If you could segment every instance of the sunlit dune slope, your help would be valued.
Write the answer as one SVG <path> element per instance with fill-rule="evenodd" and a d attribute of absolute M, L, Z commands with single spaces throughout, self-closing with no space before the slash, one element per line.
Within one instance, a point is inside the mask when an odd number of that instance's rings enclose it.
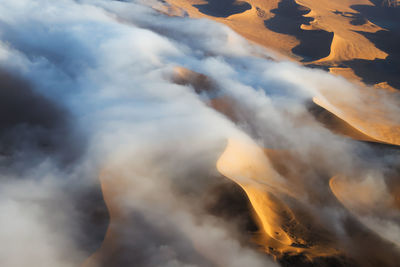
<path fill-rule="evenodd" d="M 352 138 L 352 139 L 364 141 L 379 142 L 379 141 L 371 137 L 355 128 L 344 120 L 338 117 L 334 114 L 312 102 L 309 107 L 309 111 L 315 116 L 315 119 L 321 123 L 328 129 L 335 133 Z"/>
<path fill-rule="evenodd" d="M 300 216 L 308 217 L 304 214 L 296 214 L 288 205 L 284 200 L 296 195 L 296 191 L 288 192 L 287 180 L 274 170 L 270 162 L 263 151 L 254 144 L 248 142 L 244 142 L 233 140 L 229 140 L 227 147 L 217 163 L 217 169 L 224 175 L 239 184 L 246 192 L 254 209 L 255 214 L 260 223 L 262 231 L 262 237 L 259 241 L 264 245 L 266 250 L 279 257 L 285 253 L 292 253 L 296 254 L 307 253 L 310 257 L 315 256 L 326 256 L 337 255 L 337 251 L 326 246 L 329 240 L 322 229 L 318 230 L 319 226 L 315 223 L 313 231 L 305 225 L 299 219 Z"/>
<path fill-rule="evenodd" d="M 314 103 L 325 109 L 346 122 L 358 131 L 374 140 L 395 145 L 400 145 L 400 122 L 397 116 L 391 112 L 391 106 L 389 106 L 388 96 L 393 101 L 398 102 L 399 96 L 397 92 L 387 94 L 383 94 L 377 90 L 373 91 L 373 89 L 366 89 L 354 95 L 348 92 L 341 92 L 340 88 L 333 92 L 326 90 L 319 96 L 313 98 Z M 363 138 L 356 138 L 362 140 Z"/>

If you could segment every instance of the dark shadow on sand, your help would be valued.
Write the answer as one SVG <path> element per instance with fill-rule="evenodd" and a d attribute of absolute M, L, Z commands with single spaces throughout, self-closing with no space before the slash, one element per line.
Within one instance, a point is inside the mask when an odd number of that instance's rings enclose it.
<path fill-rule="evenodd" d="M 334 33 L 321 30 L 302 30 L 300 27 L 302 23 L 308 25 L 313 19 L 302 16 L 310 12 L 310 9 L 297 4 L 294 0 L 284 0 L 278 4 L 278 8 L 270 11 L 276 15 L 272 18 L 264 21 L 265 26 L 269 29 L 276 32 L 291 35 L 295 37 L 300 41 L 299 45 L 292 49 L 293 53 L 302 57 L 304 62 L 314 61 L 327 56 L 330 54 L 330 49 Z"/>
<path fill-rule="evenodd" d="M 333 12 L 333 13 L 337 15 L 341 15 L 343 17 L 353 19 L 349 22 L 353 25 L 358 26 L 366 24 L 368 20 L 363 16 L 359 13 L 349 12 L 342 12 L 337 10 Z"/>
<path fill-rule="evenodd" d="M 361 5 L 356 5 L 352 6 L 353 9 L 358 11 L 364 17 L 373 23 L 385 29 L 374 33 L 362 32 L 358 32 L 374 43 L 377 48 L 387 53 L 388 55 L 387 59 L 365 60 L 354 60 L 343 63 L 347 66 L 352 68 L 358 76 L 362 78 L 365 83 L 372 84 L 388 81 L 388 84 L 398 89 L 400 89 L 400 14 L 400 7 L 388 7 L 385 1 L 377 0 L 374 1 L 375 6 Z"/>
<path fill-rule="evenodd" d="M 238 2 L 235 0 L 207 0 L 208 4 L 196 5 L 194 5 L 201 13 L 212 16 L 217 17 L 228 17 L 234 14 L 242 13 L 250 9 L 251 9 L 251 5 L 248 3 L 244 1 Z"/>

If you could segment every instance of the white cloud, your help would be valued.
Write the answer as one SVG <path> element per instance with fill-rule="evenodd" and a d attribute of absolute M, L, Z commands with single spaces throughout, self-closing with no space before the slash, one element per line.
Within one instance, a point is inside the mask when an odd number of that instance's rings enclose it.
<path fill-rule="evenodd" d="M 169 266 L 194 266 L 200 256 L 218 266 L 275 266 L 272 262 L 250 247 L 242 245 L 226 227 L 226 223 L 198 210 L 196 199 L 188 198 L 195 203 L 182 203 L 187 199 L 175 187 L 177 183 L 201 188 L 210 186 L 206 176 L 217 176 L 214 163 L 223 150 L 227 138 L 250 138 L 267 147 L 291 149 L 308 164 L 315 160 L 315 147 L 320 166 L 329 173 L 338 172 L 351 173 L 363 163 L 353 152 L 355 145 L 333 134 L 316 122 L 307 112 L 305 102 L 325 89 L 340 90 L 356 97 L 357 92 L 352 84 L 321 71 L 311 70 L 289 62 L 275 62 L 258 57 L 269 54 L 258 47 L 251 45 L 228 28 L 211 21 L 162 16 L 139 2 L 126 2 L 99 0 L 61 1 L 39 0 L 4 0 L 0 6 L 0 66 L 27 79 L 36 91 L 68 110 L 72 118 L 72 128 L 77 129 L 87 142 L 80 163 L 66 169 L 39 153 L 47 165 L 41 169 L 43 174 L 56 173 L 48 179 L 51 186 L 43 182 L 43 177 L 29 174 L 36 168 L 20 161 L 24 173 L 12 179 L 1 179 L 4 194 L 0 200 L 0 214 L 6 215 L 8 220 L 0 220 L 0 242 L 10 244 L 0 255 L 0 261 L 6 266 L 45 266 L 72 266 L 84 256 L 76 249 L 74 235 L 81 232 L 73 221 L 80 216 L 62 190 L 65 183 L 73 188 L 81 173 L 90 185 L 105 166 L 120 170 L 128 181 L 129 194 L 121 194 L 124 211 L 128 214 L 139 213 L 154 228 L 164 233 L 175 232 L 179 235 L 170 239 L 171 244 L 156 244 L 161 235 L 154 233 L 154 240 L 141 240 L 145 249 L 158 245 L 162 257 L 146 260 L 148 266 L 167 266 L 159 262 L 167 257 Z M 190 86 L 175 85 L 170 78 L 178 65 L 206 74 L 214 81 L 220 92 L 234 99 L 243 120 L 237 125 L 206 105 L 203 96 L 196 95 Z M 182 244 L 189 240 L 199 255 L 182 259 Z M 330 189 L 305 181 L 310 192 Z M 136 236 L 147 229 L 122 229 Z M 340 224 L 340 219 L 332 216 L 334 223 Z M 314 176 L 300 179 L 318 179 Z"/>

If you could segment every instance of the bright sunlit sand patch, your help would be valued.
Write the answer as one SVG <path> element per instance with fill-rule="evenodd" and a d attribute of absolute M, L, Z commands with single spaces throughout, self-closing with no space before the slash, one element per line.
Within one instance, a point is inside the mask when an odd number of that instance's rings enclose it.
<path fill-rule="evenodd" d="M 285 178 L 279 174 L 272 166 L 270 161 L 263 150 L 253 143 L 246 141 L 234 140 L 230 139 L 226 149 L 217 162 L 217 168 L 222 174 L 240 185 L 246 193 L 251 203 L 262 230 L 262 235 L 258 240 L 265 248 L 270 253 L 279 257 L 286 253 L 295 254 L 306 253 L 310 258 L 317 257 L 338 255 L 338 251 L 325 245 L 317 245 L 319 242 L 324 243 L 326 241 L 321 240 L 309 242 L 312 235 L 317 236 L 318 226 L 313 230 L 317 231 L 313 234 L 298 220 L 297 216 L 284 201 L 286 195 L 297 196 L 301 191 L 294 190 L 290 192 L 286 192 L 282 188 L 286 182 L 291 183 L 295 177 L 290 177 L 290 173 L 285 172 L 284 167 L 277 166 L 286 164 L 278 161 L 283 160 L 275 152 L 267 153 L 273 158 L 275 168 L 278 168 Z M 291 166 L 291 161 L 288 161 L 287 166 Z M 290 160 L 290 156 L 285 159 Z"/>

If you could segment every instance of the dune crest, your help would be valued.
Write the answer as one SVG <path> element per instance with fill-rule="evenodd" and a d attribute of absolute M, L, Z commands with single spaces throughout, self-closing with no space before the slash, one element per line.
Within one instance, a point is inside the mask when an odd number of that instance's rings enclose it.
<path fill-rule="evenodd" d="M 260 225 L 262 232 L 258 242 L 264 246 L 267 252 L 279 258 L 286 254 L 306 254 L 311 258 L 315 257 L 330 256 L 338 254 L 338 251 L 322 244 L 325 238 L 316 238 L 319 234 L 316 227 L 313 233 L 298 220 L 297 216 L 289 206 L 285 203 L 284 199 L 290 196 L 295 197 L 300 191 L 296 192 L 294 188 L 288 189 L 286 182 L 286 178 L 282 177 L 274 168 L 271 164 L 264 151 L 254 144 L 244 141 L 240 141 L 229 139 L 226 149 L 217 162 L 217 168 L 220 173 L 232 180 L 241 186 L 248 196 Z"/>
<path fill-rule="evenodd" d="M 362 36 L 358 34 L 350 32 L 352 33 L 347 33 L 345 37 L 341 36 L 338 34 L 334 34 L 333 40 L 331 46 L 331 50 L 330 55 L 326 57 L 315 62 L 328 62 L 334 64 L 338 62 L 356 59 L 364 59 L 368 60 L 381 59 L 387 58 L 388 54 L 376 48 L 369 40 Z"/>
<path fill-rule="evenodd" d="M 361 99 L 353 99 L 352 101 L 348 101 L 345 96 L 341 95 L 339 92 L 323 93 L 323 97 L 314 97 L 312 102 L 325 109 L 346 122 L 359 131 L 372 139 L 385 143 L 397 145 L 400 145 L 400 122 L 388 111 L 385 105 L 385 96 L 380 95 L 379 91 L 374 92 L 370 88 L 369 95 L 365 89 L 360 95 Z M 397 98 L 399 93 L 395 92 L 393 97 Z"/>
<path fill-rule="evenodd" d="M 311 9 L 311 12 L 305 16 L 313 19 L 310 23 L 313 27 L 325 30 L 334 33 L 334 37 L 331 46 L 331 52 L 329 56 L 316 62 L 320 62 L 331 61 L 331 63 L 355 59 L 363 59 L 372 60 L 378 58 L 385 59 L 388 54 L 375 47 L 375 45 L 359 33 L 360 31 L 374 33 L 382 29 L 366 20 L 362 23 L 354 23 L 358 19 L 362 19 L 356 11 L 350 7 L 354 5 L 371 5 L 370 1 L 366 0 L 351 0 L 331 1 L 323 0 L 319 1 L 307 0 L 296 0 L 297 3 Z"/>

